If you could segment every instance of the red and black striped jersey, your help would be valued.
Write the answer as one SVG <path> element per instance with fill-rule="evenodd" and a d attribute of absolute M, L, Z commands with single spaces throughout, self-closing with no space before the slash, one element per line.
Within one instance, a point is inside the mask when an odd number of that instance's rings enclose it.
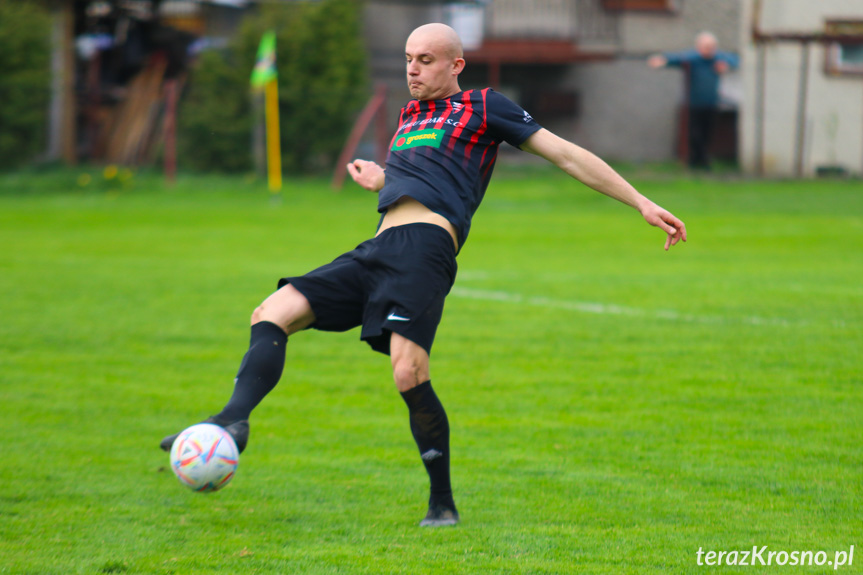
<path fill-rule="evenodd" d="M 378 211 L 382 213 L 393 203 L 403 196 L 410 196 L 431 210 L 447 218 L 457 229 L 460 247 L 464 245 L 470 230 L 471 220 L 483 198 L 495 164 L 499 145 L 503 140 L 517 148 L 541 127 L 524 109 L 490 88 L 460 92 L 444 100 L 410 101 L 401 111 L 398 128 L 392 139 L 386 163 L 385 185 L 379 193 Z"/>

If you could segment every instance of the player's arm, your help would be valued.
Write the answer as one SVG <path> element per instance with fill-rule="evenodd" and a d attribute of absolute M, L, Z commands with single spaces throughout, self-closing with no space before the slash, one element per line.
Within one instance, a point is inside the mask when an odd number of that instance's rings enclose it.
<path fill-rule="evenodd" d="M 648 223 L 661 229 L 667 233 L 665 249 L 687 238 L 685 225 L 682 221 L 641 194 L 606 163 L 594 154 L 560 137 L 545 129 L 540 129 L 520 145 L 521 149 L 544 158 L 555 165 L 574 178 L 595 190 L 617 200 L 638 210 Z"/>
<path fill-rule="evenodd" d="M 383 188 L 385 180 L 385 172 L 377 163 L 369 161 L 357 159 L 347 164 L 347 170 L 355 182 L 365 189 L 377 193 Z"/>

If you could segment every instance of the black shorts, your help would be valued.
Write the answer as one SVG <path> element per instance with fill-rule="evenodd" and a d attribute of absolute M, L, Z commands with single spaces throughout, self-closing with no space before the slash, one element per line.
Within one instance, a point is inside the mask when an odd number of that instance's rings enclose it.
<path fill-rule="evenodd" d="M 452 238 L 446 230 L 434 224 L 418 223 L 390 228 L 333 261 L 302 276 L 282 278 L 278 284 L 280 288 L 290 283 L 308 299 L 316 318 L 310 328 L 326 331 L 342 332 L 361 325 L 361 338 L 375 350 L 385 354 L 390 353 L 390 333 L 394 332 L 421 346 L 430 354 L 437 327 L 442 317 L 444 301 L 454 282 L 457 270 L 456 253 Z"/>

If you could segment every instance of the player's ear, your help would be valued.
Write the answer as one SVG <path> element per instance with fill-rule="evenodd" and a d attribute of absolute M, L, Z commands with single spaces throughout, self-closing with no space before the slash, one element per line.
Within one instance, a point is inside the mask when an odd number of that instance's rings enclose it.
<path fill-rule="evenodd" d="M 464 58 L 456 58 L 453 63 L 453 75 L 457 75 L 461 73 L 465 67 L 466 63 Z"/>

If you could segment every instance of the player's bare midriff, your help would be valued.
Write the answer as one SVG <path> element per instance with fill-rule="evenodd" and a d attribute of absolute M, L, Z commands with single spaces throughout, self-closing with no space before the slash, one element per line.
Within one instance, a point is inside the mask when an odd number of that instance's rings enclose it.
<path fill-rule="evenodd" d="M 430 223 L 444 228 L 452 237 L 456 250 L 458 250 L 457 232 L 451 222 L 441 215 L 434 212 L 416 200 L 408 196 L 404 196 L 388 207 L 376 236 L 385 230 L 393 227 L 415 223 Z"/>

